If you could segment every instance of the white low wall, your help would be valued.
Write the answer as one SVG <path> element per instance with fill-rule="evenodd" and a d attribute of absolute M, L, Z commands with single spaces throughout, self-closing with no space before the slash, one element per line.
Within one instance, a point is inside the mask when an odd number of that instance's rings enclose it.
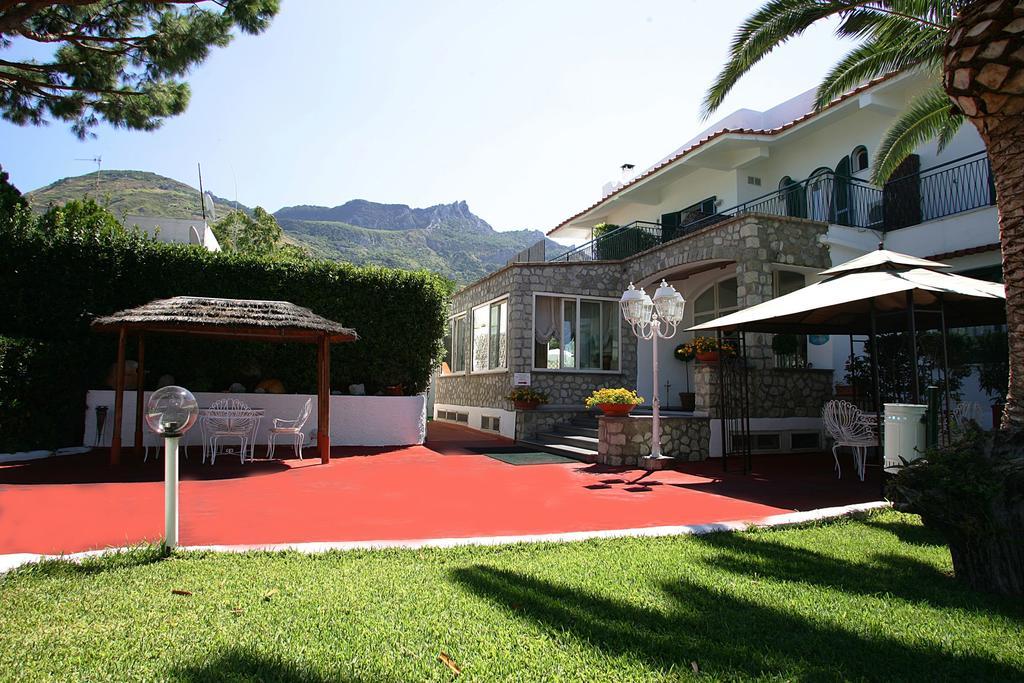
<path fill-rule="evenodd" d="M 426 400 L 424 395 L 410 396 L 366 396 L 334 395 L 330 402 L 330 434 L 332 446 L 398 446 L 422 444 L 426 436 Z M 256 444 L 266 444 L 273 418 L 293 419 L 299 415 L 307 398 L 313 398 L 311 415 L 303 431 L 307 434 L 307 444 L 312 443 L 316 430 L 317 400 L 315 396 L 291 394 L 231 394 L 199 392 L 195 394 L 202 410 L 221 398 L 236 398 L 252 408 L 265 410 L 256 439 Z M 85 415 L 84 446 L 110 446 L 114 413 L 114 392 L 110 390 L 90 390 Z M 136 391 L 125 391 L 122 426 L 122 446 L 134 446 Z M 100 440 L 96 439 L 96 406 L 108 406 L 107 420 Z M 185 436 L 186 445 L 200 445 L 201 439 L 198 426 Z M 156 444 L 157 437 L 147 432 L 146 442 Z M 152 392 L 145 392 L 146 401 Z"/>

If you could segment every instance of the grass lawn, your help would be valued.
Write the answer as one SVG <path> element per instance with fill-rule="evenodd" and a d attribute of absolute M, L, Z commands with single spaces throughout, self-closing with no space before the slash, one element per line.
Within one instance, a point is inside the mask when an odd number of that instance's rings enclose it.
<path fill-rule="evenodd" d="M 23 569 L 0 579 L 0 680 L 192 680 L 375 681 L 453 680 L 456 674 L 438 658 L 441 651 L 471 680 L 672 680 L 694 677 L 715 679 L 828 680 L 846 679 L 1024 681 L 1024 606 L 966 590 L 953 581 L 948 550 L 912 516 L 886 511 L 868 517 L 792 529 L 703 536 L 436 550 L 332 553 L 313 557 L 290 553 L 181 553 L 162 560 L 152 548 L 78 565 L 55 562 Z"/>

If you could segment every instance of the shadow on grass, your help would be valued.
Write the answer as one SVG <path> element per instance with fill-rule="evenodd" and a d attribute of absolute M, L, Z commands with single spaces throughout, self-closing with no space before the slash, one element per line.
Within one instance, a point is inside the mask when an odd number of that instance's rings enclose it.
<path fill-rule="evenodd" d="M 99 556 L 82 558 L 79 562 L 61 558 L 49 559 L 24 565 L 12 571 L 9 576 L 28 575 L 40 577 L 60 577 L 89 575 L 112 571 L 137 568 L 158 562 L 167 557 L 161 544 L 147 544 L 127 548 L 123 550 L 111 551 Z"/>
<path fill-rule="evenodd" d="M 325 675 L 310 669 L 254 652 L 237 649 L 232 649 L 209 661 L 196 665 L 183 665 L 171 670 L 169 674 L 169 680 L 188 682 L 225 681 L 252 681 L 290 683 L 300 683 L 354 682 L 371 680 L 378 681 L 383 680 L 375 675 L 372 679 L 356 677 L 338 672 Z"/>
<path fill-rule="evenodd" d="M 748 535 L 723 533 L 695 536 L 694 540 L 718 551 L 716 556 L 704 560 L 707 564 L 740 576 L 758 576 L 780 581 L 809 584 L 841 591 L 851 595 L 874 596 L 888 594 L 903 600 L 944 608 L 953 608 L 973 612 L 997 613 L 1016 621 L 1024 622 L 1024 610 L 1018 605 L 970 590 L 958 584 L 955 579 L 923 561 L 897 554 L 877 553 L 869 557 L 872 564 L 847 562 L 816 551 L 786 545 Z M 875 527 L 888 529 L 889 524 L 875 521 Z"/>
<path fill-rule="evenodd" d="M 954 653 L 924 644 L 893 640 L 856 625 L 842 626 L 814 620 L 731 593 L 725 588 L 715 591 L 684 578 L 660 586 L 672 601 L 667 608 L 646 606 L 494 567 L 478 565 L 453 571 L 453 578 L 474 593 L 556 634 L 568 633 L 604 654 L 634 656 L 656 670 L 689 670 L 692 661 L 714 677 L 762 677 L 777 674 L 804 679 L 916 679 L 931 672 L 946 680 L 1020 680 L 1024 670 L 972 654 Z"/>
<path fill-rule="evenodd" d="M 907 522 L 884 521 L 868 518 L 862 521 L 864 525 L 880 531 L 889 533 L 895 536 L 902 542 L 910 545 L 921 546 L 944 546 L 946 541 L 935 531 L 927 528 L 922 525 L 911 524 Z"/>

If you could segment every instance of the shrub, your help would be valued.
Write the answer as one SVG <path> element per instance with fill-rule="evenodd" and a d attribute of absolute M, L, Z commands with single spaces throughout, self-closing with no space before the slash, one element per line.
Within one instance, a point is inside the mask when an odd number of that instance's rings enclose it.
<path fill-rule="evenodd" d="M 901 468 L 890 484 L 890 497 L 906 510 L 920 514 L 925 525 L 938 530 L 949 544 L 955 575 L 975 588 L 1015 596 L 1024 595 L 1024 445 L 1021 434 L 985 433 L 975 427 L 948 446 L 929 449 L 925 456 Z"/>
<path fill-rule="evenodd" d="M 286 260 L 236 254 L 212 253 L 191 245 L 158 243 L 135 231 L 113 228 L 104 209 L 83 202 L 50 211 L 36 224 L 3 226 L 0 236 L 0 335 L 63 343 L 71 355 L 57 367 L 63 367 L 82 351 L 89 355 L 81 365 L 86 376 L 75 379 L 76 399 L 80 404 L 87 389 L 100 387 L 116 355 L 116 337 L 92 333 L 89 326 L 93 318 L 161 298 L 186 295 L 290 301 L 358 330 L 360 341 L 333 346 L 331 362 L 332 387 L 344 388 L 351 384 L 365 384 L 368 394 L 398 383 L 411 393 L 425 390 L 431 372 L 439 362 L 451 283 L 436 274 L 308 260 Z M 221 390 L 237 380 L 251 390 L 259 377 L 281 379 L 288 392 L 315 392 L 315 348 L 310 344 L 268 344 L 153 336 L 147 338 L 146 386 L 151 388 L 162 374 L 172 374 L 177 382 L 196 391 Z"/>
<path fill-rule="evenodd" d="M 722 355 L 731 357 L 737 355 L 733 345 L 727 342 L 720 342 L 716 337 L 702 336 L 698 336 L 689 343 L 694 355 L 707 353 L 718 352 Z"/>
<path fill-rule="evenodd" d="M 518 387 L 511 390 L 506 399 L 513 402 L 523 402 L 545 404 L 549 403 L 549 397 L 546 392 L 527 387 Z"/>
<path fill-rule="evenodd" d="M 80 389 L 97 368 L 90 364 L 88 349 L 74 343 L 0 337 L 0 452 L 62 447 L 80 444 L 86 393 Z"/>
<path fill-rule="evenodd" d="M 638 396 L 636 391 L 623 388 L 601 388 L 594 391 L 585 401 L 586 408 L 592 408 L 601 404 L 616 404 L 639 405 L 643 403 L 644 399 Z"/>
<path fill-rule="evenodd" d="M 675 358 L 681 362 L 688 363 L 695 359 L 696 353 L 691 343 L 683 343 L 676 346 L 673 353 Z"/>

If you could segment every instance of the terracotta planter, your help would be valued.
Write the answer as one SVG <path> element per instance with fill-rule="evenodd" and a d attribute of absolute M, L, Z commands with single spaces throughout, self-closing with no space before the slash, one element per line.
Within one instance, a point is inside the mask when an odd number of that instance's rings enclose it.
<path fill-rule="evenodd" d="M 717 351 L 700 352 L 696 353 L 696 361 L 704 363 L 717 363 L 720 359 L 720 352 L 716 350 Z"/>
<path fill-rule="evenodd" d="M 695 409 L 695 393 L 691 392 L 680 392 L 679 395 L 681 407 L 681 410 L 685 412 L 693 412 Z"/>
<path fill-rule="evenodd" d="M 632 404 L 609 404 L 603 403 L 598 405 L 604 415 L 614 417 L 621 417 L 628 416 L 636 406 Z"/>
<path fill-rule="evenodd" d="M 404 391 L 402 385 L 392 385 L 383 388 L 383 394 L 389 396 L 404 396 Z"/>
<path fill-rule="evenodd" d="M 534 410 L 538 408 L 541 402 L 535 401 L 514 401 L 514 406 L 516 410 Z"/>
<path fill-rule="evenodd" d="M 844 385 L 837 384 L 835 387 L 835 396 L 840 397 L 850 397 L 854 396 L 854 389 L 852 385 Z"/>

